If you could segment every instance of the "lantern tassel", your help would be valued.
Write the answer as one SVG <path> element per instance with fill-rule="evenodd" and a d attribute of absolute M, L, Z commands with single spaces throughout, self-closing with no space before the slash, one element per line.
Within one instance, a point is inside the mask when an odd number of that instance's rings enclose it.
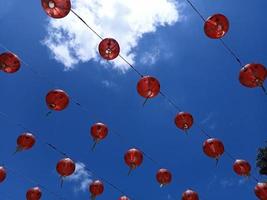
<path fill-rule="evenodd" d="M 47 116 L 51 115 L 52 111 L 50 111 L 46 113 L 46 117 L 49 117 Z"/>
<path fill-rule="evenodd" d="M 148 96 L 143 103 L 143 108 L 147 102 L 149 98 Z"/>
<path fill-rule="evenodd" d="M 17 146 L 15 152 L 12 154 L 13 156 L 19 152 L 21 152 L 23 149 L 21 147 Z"/>
<path fill-rule="evenodd" d="M 128 174 L 127 174 L 129 177 L 132 171 L 132 168 L 129 168 Z"/>
<path fill-rule="evenodd" d="M 63 187 L 64 177 L 61 176 L 60 179 L 61 179 L 60 182 L 60 187 L 62 188 Z"/>
<path fill-rule="evenodd" d="M 98 142 L 99 141 L 95 140 L 93 145 L 91 149 L 93 151 L 94 151 L 96 146 Z"/>
<path fill-rule="evenodd" d="M 219 159 L 220 158 L 216 158 L 216 162 L 215 166 L 218 167 Z"/>
<path fill-rule="evenodd" d="M 95 200 L 96 198 L 96 196 L 92 194 L 91 194 L 90 198 L 91 200 Z"/>
<path fill-rule="evenodd" d="M 267 93 L 266 89 L 262 83 L 261 86 L 260 86 L 265 94 L 266 96 L 267 94 Z"/>

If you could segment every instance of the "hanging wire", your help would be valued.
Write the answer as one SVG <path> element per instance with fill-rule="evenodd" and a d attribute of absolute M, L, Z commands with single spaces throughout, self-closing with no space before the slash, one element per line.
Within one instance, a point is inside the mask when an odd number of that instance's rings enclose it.
<path fill-rule="evenodd" d="M 225 42 L 221 37 L 220 39 L 219 39 L 224 48 L 232 55 L 242 68 L 242 65 L 243 67 L 241 60 L 237 55 Z M 206 22 L 206 20 L 199 10 L 192 2 L 193 1 L 187 0 L 186 0 L 188 3 L 192 8 L 199 16 L 201 19 L 202 20 L 205 22 Z"/>
<path fill-rule="evenodd" d="M 71 12 L 83 22 L 96 36 L 102 40 L 104 39 L 101 35 L 90 26 L 84 21 L 82 17 L 78 15 L 75 11 L 71 9 Z M 120 54 L 119 53 L 119 57 L 127 64 L 141 77 L 143 77 L 143 74 L 136 69 L 129 61 Z"/>
<path fill-rule="evenodd" d="M 72 8 L 71 11 L 71 12 L 83 22 L 94 34 L 102 40 L 105 39 L 101 36 L 99 35 L 101 34 L 99 34 L 84 21 L 86 20 L 82 20 L 84 19 L 78 15 Z"/>
<path fill-rule="evenodd" d="M 192 8 L 199 16 L 205 23 L 206 20 L 200 12 L 194 5 L 190 0 L 186 0 Z"/>
<path fill-rule="evenodd" d="M 235 59 L 239 64 L 241 68 L 242 66 L 243 68 L 243 65 L 240 59 L 237 55 L 225 42 L 221 37 L 220 40 L 220 41 L 222 44 L 229 52 Z"/>
<path fill-rule="evenodd" d="M 48 77 L 44 76 L 30 66 L 25 60 L 20 57 L 18 57 L 19 59 L 30 72 L 36 76 L 47 81 L 49 83 L 55 87 L 56 87 L 57 84 L 49 79 Z M 1 42 L 0 45 L 0 46 L 4 49 L 6 50 L 4 51 L 13 52 L 4 45 Z"/>
<path fill-rule="evenodd" d="M 167 96 L 161 89 L 159 93 L 168 101 L 170 105 L 172 105 L 177 111 L 182 112 L 182 109 L 168 96 Z"/>

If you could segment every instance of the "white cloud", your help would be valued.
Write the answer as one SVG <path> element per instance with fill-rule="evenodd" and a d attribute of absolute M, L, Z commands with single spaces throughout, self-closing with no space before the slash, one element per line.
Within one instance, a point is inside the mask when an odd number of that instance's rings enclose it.
<path fill-rule="evenodd" d="M 177 3 L 175 0 L 118 0 L 93 0 L 89 1 L 79 0 L 72 0 L 72 8 L 93 28 L 103 37 L 113 37 L 118 41 L 121 47 L 121 53 L 129 62 L 133 63 L 135 58 L 133 48 L 137 46 L 139 40 L 145 33 L 154 32 L 160 26 L 172 25 L 180 19 Z M 100 41 L 74 14 L 70 13 L 68 16 L 62 19 L 50 19 L 48 26 L 48 33 L 43 42 L 52 52 L 53 57 L 59 62 L 64 64 L 66 69 L 72 69 L 76 64 L 86 62 L 90 60 L 100 61 L 100 59 L 98 55 L 97 48 Z M 125 72 L 130 67 L 117 57 L 111 66 Z"/>
<path fill-rule="evenodd" d="M 207 126 L 209 126 L 207 127 L 211 130 L 214 130 L 216 126 L 216 123 L 214 121 L 215 115 L 216 114 L 211 112 L 207 114 L 200 123 L 201 124 Z"/>
<path fill-rule="evenodd" d="M 74 174 L 66 178 L 66 181 L 74 182 L 75 183 L 75 187 L 74 188 L 75 192 L 82 191 L 87 191 L 88 189 L 89 184 L 92 182 L 91 175 L 86 169 L 84 164 L 80 162 L 76 163 L 76 168 Z"/>
<path fill-rule="evenodd" d="M 145 52 L 141 58 L 141 63 L 151 65 L 151 64 L 155 64 L 159 58 L 160 54 L 160 52 L 159 48 L 153 48 L 151 51 L 147 52 Z"/>
<path fill-rule="evenodd" d="M 104 81 L 101 81 L 102 85 L 107 88 L 112 88 L 117 86 L 114 82 L 106 80 L 102 80 Z"/>

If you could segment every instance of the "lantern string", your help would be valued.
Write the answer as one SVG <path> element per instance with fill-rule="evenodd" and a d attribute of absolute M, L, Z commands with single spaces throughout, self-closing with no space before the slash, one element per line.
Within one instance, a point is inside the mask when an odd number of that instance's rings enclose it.
<path fill-rule="evenodd" d="M 86 23 L 86 21 L 72 9 L 71 8 L 71 12 L 87 26 L 99 39 L 103 40 L 104 38 L 94 29 Z M 142 73 L 137 70 L 129 61 L 120 54 L 119 53 L 119 57 L 127 64 L 141 77 L 143 77 Z"/>
<path fill-rule="evenodd" d="M 90 28 L 92 27 L 88 25 L 84 19 L 83 21 L 83 18 L 76 13 L 72 8 L 71 11 L 76 17 L 77 17 L 91 30 L 99 39 L 103 40 L 104 38 L 92 28 Z"/>
<path fill-rule="evenodd" d="M 128 61 L 126 60 L 128 59 L 124 58 L 120 53 L 119 56 L 119 57 L 133 69 L 140 77 L 141 77 L 145 76 L 139 71 Z"/>
<path fill-rule="evenodd" d="M 234 161 L 236 161 L 236 159 L 232 154 L 225 150 L 226 155 L 228 155 L 228 157 L 232 159 Z"/>
<path fill-rule="evenodd" d="M 233 50 L 226 44 L 222 38 L 220 38 L 220 40 L 225 49 L 231 54 L 240 65 L 241 67 L 243 66 L 241 60 Z M 206 20 L 201 13 L 197 7 L 191 2 L 193 1 L 187 0 L 186 0 L 188 3 L 192 8 L 199 16 L 205 23 L 206 21 Z"/>
<path fill-rule="evenodd" d="M 166 95 L 161 89 L 159 93 L 170 103 L 168 104 L 172 105 L 177 111 L 181 112 L 183 110 L 173 101 L 175 100 L 172 100 L 168 95 L 167 97 L 167 93 Z"/>
<path fill-rule="evenodd" d="M 45 80 L 49 83 L 55 87 L 56 87 L 57 84 L 49 79 L 48 77 L 44 76 L 37 71 L 23 59 L 22 58 L 18 56 L 19 60 L 24 64 L 29 71 L 37 77 L 38 77 Z M 12 51 L 4 45 L 1 43 L 0 42 L 0 46 L 4 49 L 9 52 L 14 52 Z"/>
<path fill-rule="evenodd" d="M 205 23 L 206 21 L 206 20 L 202 14 L 201 13 L 196 7 L 190 0 L 186 0 L 188 3 L 192 8 L 199 16 Z"/>
<path fill-rule="evenodd" d="M 240 65 L 240 67 L 243 67 L 243 65 L 240 59 L 237 55 L 225 42 L 221 37 L 220 40 L 222 44 L 229 52 L 236 60 Z"/>

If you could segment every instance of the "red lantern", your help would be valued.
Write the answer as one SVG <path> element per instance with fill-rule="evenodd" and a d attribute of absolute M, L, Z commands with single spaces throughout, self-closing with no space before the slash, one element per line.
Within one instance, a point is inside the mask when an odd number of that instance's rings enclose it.
<path fill-rule="evenodd" d="M 236 160 L 233 166 L 233 169 L 237 175 L 244 176 L 249 176 L 250 174 L 251 169 L 251 165 L 249 164 L 250 163 L 244 160 Z"/>
<path fill-rule="evenodd" d="M 143 155 L 141 151 L 137 149 L 133 148 L 131 149 L 129 149 L 124 156 L 125 163 L 130 167 L 130 169 L 128 175 L 129 175 L 131 171 L 142 164 L 143 159 Z"/>
<path fill-rule="evenodd" d="M 176 115 L 175 119 L 175 123 L 177 127 L 185 131 L 187 131 L 193 124 L 193 117 L 190 113 L 184 112 L 180 112 Z"/>
<path fill-rule="evenodd" d="M 4 181 L 6 178 L 6 169 L 2 166 L 0 166 L 0 183 Z"/>
<path fill-rule="evenodd" d="M 125 196 L 121 196 L 118 200 L 131 200 L 129 198 Z"/>
<path fill-rule="evenodd" d="M 98 47 L 101 57 L 107 60 L 112 60 L 116 58 L 119 55 L 120 51 L 120 47 L 118 43 L 115 39 L 109 38 L 104 38 L 100 43 Z"/>
<path fill-rule="evenodd" d="M 223 143 L 219 140 L 214 138 L 209 138 L 211 139 L 206 140 L 203 145 L 203 150 L 206 155 L 212 158 L 216 158 L 214 159 L 218 160 L 220 156 L 224 153 L 224 147 Z"/>
<path fill-rule="evenodd" d="M 257 184 L 254 189 L 254 191 L 257 197 L 261 200 L 267 200 L 267 183 L 257 183 Z"/>
<path fill-rule="evenodd" d="M 101 195 L 104 191 L 104 187 L 103 183 L 99 180 L 96 180 L 92 182 L 89 187 L 89 190 L 91 194 L 91 199 L 95 199 L 97 196 Z"/>
<path fill-rule="evenodd" d="M 73 174 L 75 170 L 75 165 L 74 161 L 73 161 L 69 158 L 65 158 L 61 160 L 57 163 L 56 169 L 57 171 L 61 176 L 61 177 L 65 177 L 69 176 Z"/>
<path fill-rule="evenodd" d="M 204 31 L 206 35 L 210 38 L 215 39 L 219 39 L 225 36 L 229 29 L 229 22 L 227 18 L 224 15 L 220 14 L 215 14 L 207 19 L 204 25 Z"/>
<path fill-rule="evenodd" d="M 20 68 L 20 61 L 18 57 L 13 53 L 9 52 L 5 52 L 5 53 L 0 54 L 0 70 L 2 70 L 7 73 L 13 73 L 17 72 Z"/>
<path fill-rule="evenodd" d="M 69 98 L 66 92 L 62 90 L 58 89 L 54 89 L 56 90 L 50 90 L 46 97 L 46 103 L 47 105 L 51 110 L 60 111 L 64 109 L 68 106 L 69 102 Z"/>
<path fill-rule="evenodd" d="M 71 9 L 71 4 L 70 0 L 41 0 L 42 6 L 47 15 L 48 15 L 53 18 L 62 18 L 68 15 Z"/>
<path fill-rule="evenodd" d="M 263 85 L 263 84 L 267 76 L 267 71 L 264 65 L 260 64 L 246 64 L 241 70 L 239 76 L 239 80 L 242 85 L 246 87 L 253 88 L 258 87 L 262 87 L 264 90 Z"/>
<path fill-rule="evenodd" d="M 166 169 L 159 169 L 156 175 L 156 178 L 158 182 L 159 182 L 161 187 L 170 183 L 172 179 L 172 175 L 170 171 Z"/>
<path fill-rule="evenodd" d="M 26 199 L 29 200 L 37 200 L 41 199 L 42 193 L 39 187 L 33 187 L 35 188 L 31 188 L 27 191 L 26 195 Z"/>
<path fill-rule="evenodd" d="M 95 123 L 91 128 L 91 135 L 93 138 L 94 142 L 93 149 L 94 149 L 97 143 L 102 140 L 107 136 L 108 132 L 108 128 L 105 124 L 101 123 Z"/>
<path fill-rule="evenodd" d="M 156 96 L 157 96 L 160 91 L 160 85 L 159 81 L 155 78 L 151 76 L 143 76 L 139 81 L 137 85 L 137 90 L 140 96 L 141 96 L 148 99 L 148 98 L 152 98 Z"/>
<path fill-rule="evenodd" d="M 182 195 L 182 200 L 199 200 L 198 193 L 190 189 L 186 190 Z"/>
<path fill-rule="evenodd" d="M 17 151 L 19 151 L 31 149 L 34 145 L 36 140 L 35 139 L 34 135 L 30 133 L 24 133 L 20 135 L 17 139 Z"/>

